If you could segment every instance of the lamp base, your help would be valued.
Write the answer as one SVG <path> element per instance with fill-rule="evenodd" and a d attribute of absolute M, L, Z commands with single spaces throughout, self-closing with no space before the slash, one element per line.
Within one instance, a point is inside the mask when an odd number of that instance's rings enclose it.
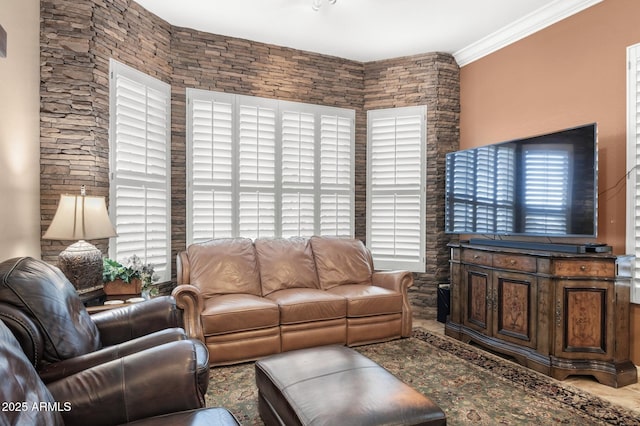
<path fill-rule="evenodd" d="M 58 257 L 58 266 L 64 274 L 74 286 L 79 295 L 93 291 L 102 287 L 103 262 L 102 257 L 102 252 L 93 245 L 83 240 L 79 240 L 60 253 Z"/>

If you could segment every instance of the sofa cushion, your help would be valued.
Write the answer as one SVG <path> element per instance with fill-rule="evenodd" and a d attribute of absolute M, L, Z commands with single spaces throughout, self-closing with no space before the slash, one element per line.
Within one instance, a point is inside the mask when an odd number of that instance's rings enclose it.
<path fill-rule="evenodd" d="M 308 239 L 297 237 L 286 239 L 263 238 L 255 240 L 255 249 L 259 263 L 262 293 L 265 296 L 275 291 L 290 288 L 319 288 L 313 253 Z"/>
<path fill-rule="evenodd" d="M 0 301 L 13 306 L 26 314 L 38 326 L 44 339 L 43 365 L 83 355 L 100 349 L 101 345 L 99 331 L 87 312 L 74 287 L 59 269 L 41 260 L 29 257 L 8 259 L 0 264 Z"/>
<path fill-rule="evenodd" d="M 190 284 L 198 287 L 205 298 L 218 294 L 226 294 L 243 293 L 261 296 L 260 277 L 257 259 L 252 241 L 246 238 L 234 238 L 230 239 L 216 239 L 203 243 L 193 244 L 188 247 L 188 254 L 190 270 Z"/>
<path fill-rule="evenodd" d="M 320 287 L 325 290 L 341 285 L 348 284 L 371 284 L 373 269 L 371 256 L 369 251 L 360 240 L 334 237 L 321 237 L 315 236 L 310 239 L 316 265 Z"/>
<path fill-rule="evenodd" d="M 274 327 L 279 326 L 279 309 L 277 303 L 265 298 L 248 294 L 227 294 L 205 299 L 201 317 L 204 335 L 206 336 Z"/>
<path fill-rule="evenodd" d="M 326 292 L 343 297 L 347 299 L 347 316 L 351 318 L 396 313 L 401 313 L 403 301 L 402 294 L 398 292 L 380 287 L 369 285 L 364 285 L 352 284 L 333 287 Z"/>
<path fill-rule="evenodd" d="M 286 289 L 273 292 L 266 297 L 278 304 L 280 311 L 280 321 L 281 325 L 288 324 L 294 324 L 306 322 L 345 318 L 347 313 L 347 302 L 345 298 L 340 296 L 335 295 L 323 290 L 300 288 L 298 289 Z"/>

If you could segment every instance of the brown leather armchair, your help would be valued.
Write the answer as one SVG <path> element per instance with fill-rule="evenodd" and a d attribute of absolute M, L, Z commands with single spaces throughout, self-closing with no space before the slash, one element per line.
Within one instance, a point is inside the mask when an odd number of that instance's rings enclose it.
<path fill-rule="evenodd" d="M 198 391 L 197 358 L 194 341 L 185 340 L 167 343 L 93 367 L 45 385 L 22 350 L 19 343 L 4 323 L 0 321 L 0 388 L 0 400 L 3 404 L 0 413 L 0 425 L 56 426 L 61 425 L 112 425 L 133 422 L 138 425 L 239 425 L 233 415 L 223 408 L 204 409 L 204 396 Z"/>
<path fill-rule="evenodd" d="M 138 304 L 95 314 L 89 315 L 74 288 L 58 268 L 43 261 L 27 257 L 6 260 L 0 264 L 0 317 L 17 338 L 24 351 L 44 381 L 48 383 L 103 363 L 168 343 L 188 339 L 183 329 L 181 311 L 177 309 L 173 298 L 168 296 L 154 299 Z M 196 354 L 201 393 L 206 392 L 209 377 L 208 352 L 200 342 L 193 345 Z"/>

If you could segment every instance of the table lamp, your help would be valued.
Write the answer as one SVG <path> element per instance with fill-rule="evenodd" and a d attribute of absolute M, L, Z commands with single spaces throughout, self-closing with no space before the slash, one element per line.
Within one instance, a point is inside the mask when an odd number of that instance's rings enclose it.
<path fill-rule="evenodd" d="M 53 240 L 79 240 L 58 254 L 58 266 L 80 294 L 86 293 L 97 289 L 102 282 L 103 263 L 102 258 L 102 252 L 96 247 L 84 240 L 92 240 L 113 237 L 117 235 L 108 215 L 104 196 L 87 196 L 84 184 L 79 195 L 62 194 L 54 217 L 43 238 Z"/>

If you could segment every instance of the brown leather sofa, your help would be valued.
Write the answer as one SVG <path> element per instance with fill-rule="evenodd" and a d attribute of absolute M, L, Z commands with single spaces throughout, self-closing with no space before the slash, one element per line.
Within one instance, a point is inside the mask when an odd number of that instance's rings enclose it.
<path fill-rule="evenodd" d="M 16 337 L 44 382 L 48 383 L 98 365 L 168 343 L 188 339 L 182 325 L 182 312 L 177 307 L 174 299 L 169 296 L 159 297 L 143 303 L 89 315 L 74 288 L 58 268 L 38 259 L 27 257 L 7 259 L 0 264 L 0 317 Z M 197 341 L 192 345 L 198 358 L 197 368 L 201 393 L 206 393 L 209 378 L 208 351 L 201 342 Z"/>
<path fill-rule="evenodd" d="M 357 345 L 379 342 L 409 336 L 411 332 L 412 314 L 406 291 L 413 283 L 413 275 L 407 271 L 375 272 L 370 251 L 357 239 L 315 236 L 310 238 L 270 239 L 219 239 L 192 245 L 177 255 L 177 286 L 173 293 L 179 307 L 184 309 L 184 325 L 188 335 L 203 340 L 209 351 L 210 365 L 221 365 L 258 359 L 263 356 L 296 349 L 330 344 Z"/>
<path fill-rule="evenodd" d="M 24 353 L 19 343 L 4 323 L 0 321 L 0 397 L 3 406 L 0 412 L 0 425 L 54 426 L 63 425 L 114 425 L 133 422 L 137 425 L 240 425 L 233 415 L 224 408 L 204 408 L 204 398 L 197 385 L 197 357 L 194 347 L 197 342 L 191 340 L 175 341 L 151 348 L 141 353 L 129 355 L 85 370 L 45 385 Z"/>

